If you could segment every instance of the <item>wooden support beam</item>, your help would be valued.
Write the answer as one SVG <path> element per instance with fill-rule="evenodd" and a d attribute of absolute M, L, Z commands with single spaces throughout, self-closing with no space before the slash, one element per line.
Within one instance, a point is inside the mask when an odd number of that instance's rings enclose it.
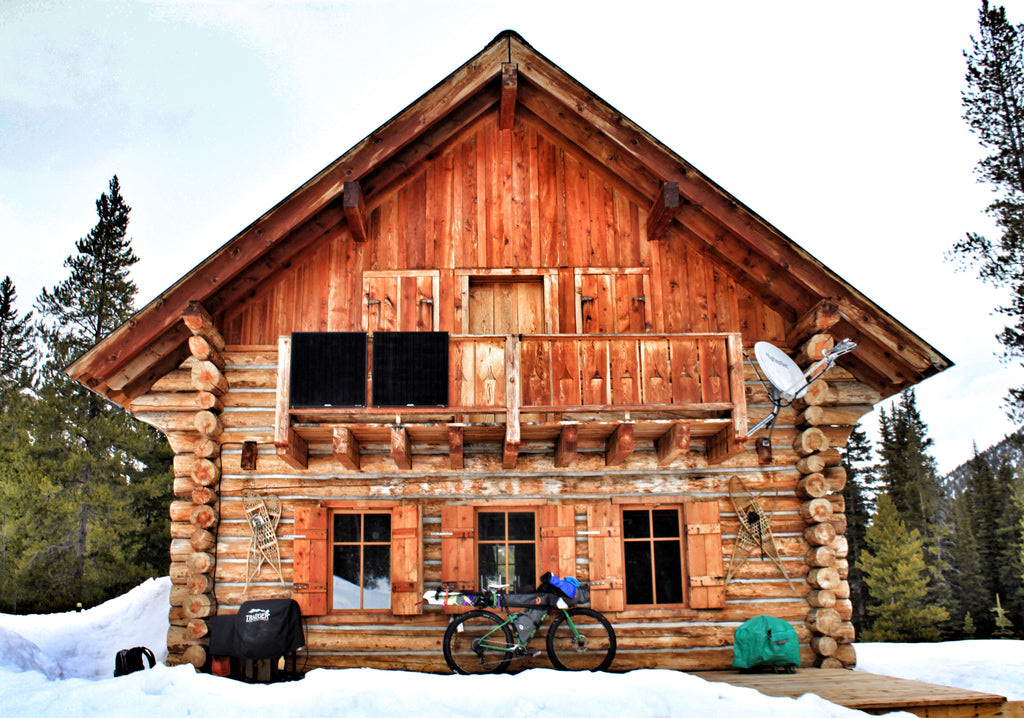
<path fill-rule="evenodd" d="M 343 187 L 343 206 L 348 225 L 354 241 L 359 242 L 365 242 L 367 237 L 364 199 L 359 181 L 345 181 Z"/>
<path fill-rule="evenodd" d="M 649 241 L 656 241 L 664 238 L 666 230 L 671 224 L 680 206 L 679 182 L 666 182 L 661 186 L 658 196 L 654 199 L 649 213 L 647 227 L 647 237 Z"/>
<path fill-rule="evenodd" d="M 306 469 L 308 466 L 308 444 L 302 437 L 298 435 L 292 427 L 288 427 L 284 440 L 275 440 L 275 448 L 278 458 L 285 462 L 290 466 L 297 469 Z"/>
<path fill-rule="evenodd" d="M 208 339 L 197 335 L 189 336 L 188 342 L 189 350 L 192 356 L 201 361 L 208 361 L 213 364 L 222 372 L 225 370 L 226 363 L 222 355 Z"/>
<path fill-rule="evenodd" d="M 208 392 L 217 396 L 222 396 L 227 393 L 229 386 L 226 378 L 213 362 L 205 361 L 198 361 L 193 364 L 191 371 L 191 379 L 194 387 L 198 390 Z"/>
<path fill-rule="evenodd" d="M 605 453 L 605 460 L 606 466 L 615 466 L 623 464 L 634 451 L 634 424 L 623 423 L 618 425 L 606 442 Z"/>
<path fill-rule="evenodd" d="M 834 303 L 828 300 L 821 300 L 810 311 L 798 318 L 787 333 L 786 340 L 787 347 L 798 348 L 808 339 L 812 336 L 826 331 L 835 325 L 841 318 L 839 307 Z"/>
<path fill-rule="evenodd" d="M 706 440 L 706 456 L 708 464 L 717 464 L 738 453 L 745 449 L 745 438 L 741 440 L 736 436 L 734 428 L 731 424 Z"/>
<path fill-rule="evenodd" d="M 346 469 L 358 471 L 360 468 L 360 445 L 358 440 L 350 429 L 346 427 L 336 427 L 333 432 L 332 448 L 334 456 Z"/>
<path fill-rule="evenodd" d="M 506 412 L 506 431 L 503 443 L 503 469 L 514 469 L 518 455 L 521 437 L 520 415 L 521 399 L 519 379 L 521 362 L 521 345 L 518 336 L 508 334 L 505 341 Z"/>
<path fill-rule="evenodd" d="M 502 63 L 500 112 L 499 117 L 499 128 L 504 131 L 513 129 L 518 82 L 518 66 L 514 63 Z"/>
<path fill-rule="evenodd" d="M 464 467 L 464 427 L 451 425 L 448 428 L 449 460 L 451 470 L 462 470 Z"/>
<path fill-rule="evenodd" d="M 673 422 L 665 433 L 655 441 L 655 445 L 659 466 L 667 465 L 689 452 L 691 444 L 691 434 L 690 427 L 682 422 Z"/>
<path fill-rule="evenodd" d="M 579 427 L 576 423 L 563 426 L 557 439 L 555 449 L 555 466 L 559 468 L 565 468 L 571 465 L 578 453 L 578 431 Z"/>
<path fill-rule="evenodd" d="M 274 441 L 276 454 L 280 459 L 294 468 L 305 469 L 308 463 L 308 446 L 305 440 L 296 433 L 291 425 L 291 417 L 289 412 L 290 400 L 290 375 L 291 345 L 290 336 L 280 336 L 278 343 L 278 369 L 275 411 Z"/>
<path fill-rule="evenodd" d="M 408 431 L 403 426 L 391 426 L 391 456 L 395 463 L 397 468 L 407 470 L 412 468 L 411 447 Z"/>

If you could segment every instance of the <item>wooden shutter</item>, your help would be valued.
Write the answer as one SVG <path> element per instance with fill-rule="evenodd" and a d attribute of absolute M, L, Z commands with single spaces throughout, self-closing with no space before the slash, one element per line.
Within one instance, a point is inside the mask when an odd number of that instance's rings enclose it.
<path fill-rule="evenodd" d="M 392 614 L 397 615 L 415 615 L 423 613 L 421 597 L 423 592 L 421 545 L 421 513 L 419 505 L 397 506 L 392 512 L 391 543 L 391 570 Z"/>
<path fill-rule="evenodd" d="M 683 505 L 684 521 L 686 528 L 686 565 L 690 589 L 690 607 L 695 609 L 720 608 L 725 607 L 725 588 L 723 555 L 719 506 L 717 500 L 688 502 Z"/>
<path fill-rule="evenodd" d="M 542 574 L 549 571 L 560 577 L 576 576 L 576 546 L 575 513 L 573 505 L 545 505 L 540 508 L 539 516 L 541 528 L 540 537 L 540 553 L 539 572 Z"/>
<path fill-rule="evenodd" d="M 327 529 L 328 513 L 326 509 L 317 506 L 302 505 L 295 507 L 295 537 L 293 545 L 293 598 L 300 606 L 302 615 L 311 616 L 326 615 L 328 611 L 327 602 L 327 586 L 328 554 Z"/>
<path fill-rule="evenodd" d="M 619 507 L 611 504 L 593 504 L 588 507 L 588 540 L 590 567 L 591 606 L 597 611 L 623 611 L 625 606 L 624 567 L 623 564 L 620 527 L 621 523 Z"/>
<path fill-rule="evenodd" d="M 472 591 L 479 588 L 476 573 L 475 540 L 476 516 L 473 506 L 443 506 L 442 511 L 441 545 L 442 553 L 441 580 L 447 586 L 455 589 Z M 446 606 L 444 610 L 448 613 L 460 613 L 467 609 L 455 606 Z"/>

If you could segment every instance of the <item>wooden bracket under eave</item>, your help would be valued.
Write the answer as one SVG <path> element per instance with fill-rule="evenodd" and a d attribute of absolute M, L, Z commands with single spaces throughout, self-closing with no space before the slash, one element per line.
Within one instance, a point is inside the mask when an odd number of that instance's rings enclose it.
<path fill-rule="evenodd" d="M 448 430 L 449 458 L 451 470 L 462 470 L 464 467 L 464 427 L 449 425 Z"/>
<path fill-rule="evenodd" d="M 298 435 L 293 427 L 288 426 L 284 440 L 275 440 L 275 448 L 277 457 L 293 468 L 303 470 L 308 467 L 308 445 L 305 439 Z"/>
<path fill-rule="evenodd" d="M 351 429 L 344 427 L 336 427 L 333 432 L 332 445 L 332 451 L 335 458 L 347 469 L 356 471 L 360 470 L 360 444 Z"/>
<path fill-rule="evenodd" d="M 623 464 L 633 452 L 634 448 L 634 424 L 619 424 L 606 442 L 605 458 L 606 466 L 615 466 Z"/>
<path fill-rule="evenodd" d="M 499 119 L 499 129 L 504 130 L 512 130 L 514 123 L 515 109 L 517 93 L 518 77 L 518 66 L 514 63 L 502 63 L 501 92 Z"/>
<path fill-rule="evenodd" d="M 680 199 L 679 186 L 677 182 L 665 182 L 662 186 L 660 192 L 653 202 L 649 213 L 647 225 L 647 240 L 656 241 L 664 238 L 667 231 L 680 207 Z"/>
<path fill-rule="evenodd" d="M 579 428 L 577 424 L 568 424 L 563 426 L 556 441 L 555 452 L 555 466 L 559 468 L 565 468 L 571 465 L 578 453 L 578 430 Z"/>
<path fill-rule="evenodd" d="M 842 317 L 838 306 L 833 302 L 827 299 L 822 299 L 812 309 L 797 319 L 786 334 L 786 346 L 791 349 L 797 349 L 808 339 L 812 336 L 826 331 L 838 323 Z"/>
<path fill-rule="evenodd" d="M 708 464 L 717 464 L 745 450 L 747 437 L 736 435 L 734 427 L 730 425 L 725 427 L 713 436 L 708 437 L 706 444 L 706 458 Z"/>
<path fill-rule="evenodd" d="M 391 456 L 395 463 L 397 469 L 407 470 L 412 468 L 411 449 L 410 441 L 407 429 L 401 426 L 391 426 Z"/>
<path fill-rule="evenodd" d="M 343 185 L 343 207 L 348 226 L 354 241 L 359 242 L 365 242 L 367 238 L 364 198 L 358 181 L 346 181 Z"/>
<path fill-rule="evenodd" d="M 682 422 L 673 422 L 667 431 L 654 442 L 659 466 L 666 466 L 689 452 L 691 444 L 691 434 L 690 427 Z"/>

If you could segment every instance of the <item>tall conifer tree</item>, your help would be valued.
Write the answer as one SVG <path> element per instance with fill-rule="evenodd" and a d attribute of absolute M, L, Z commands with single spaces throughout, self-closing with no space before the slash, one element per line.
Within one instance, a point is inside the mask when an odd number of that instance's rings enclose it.
<path fill-rule="evenodd" d="M 37 301 L 38 327 L 47 350 L 39 396 L 33 407 L 34 492 L 27 510 L 32 522 L 25 530 L 32 536 L 19 561 L 18 591 L 22 606 L 29 603 L 33 610 L 49 610 L 104 600 L 165 569 L 139 559 L 139 530 L 165 532 L 166 520 L 152 511 L 152 502 L 165 498 L 170 486 L 170 452 L 156 432 L 66 377 L 63 370 L 70 362 L 131 316 L 137 291 L 128 271 L 137 261 L 127 234 L 130 209 L 123 199 L 116 175 L 96 204 L 98 222 L 75 246 L 77 252 L 65 261 L 70 276 L 51 290 L 44 289 Z"/>
<path fill-rule="evenodd" d="M 863 635 L 863 641 L 915 642 L 936 641 L 941 637 L 940 625 L 950 617 L 946 609 L 928 603 L 928 578 L 920 533 L 916 529 L 908 530 L 891 498 L 885 493 L 878 497 L 876 513 L 866 533 L 867 550 L 863 553 L 859 562 L 869 594 L 868 614 L 872 621 L 871 626 Z"/>
<path fill-rule="evenodd" d="M 987 208 L 1002 235 L 995 241 L 975 233 L 970 233 L 954 245 L 954 254 L 975 265 L 982 280 L 1009 289 L 1009 302 L 997 310 L 1007 318 L 1007 325 L 999 336 L 1005 359 L 1018 361 L 1024 358 L 1024 26 L 1009 24 L 1004 7 L 990 7 L 988 0 L 983 0 L 979 13 L 979 32 L 972 39 L 971 50 L 965 51 L 967 88 L 963 93 L 964 118 L 988 154 L 977 165 L 978 180 L 992 184 L 997 197 Z M 1024 417 L 1024 387 L 1010 389 L 1007 406 L 1018 420 Z"/>
<path fill-rule="evenodd" d="M 15 305 L 17 295 L 15 286 L 10 277 L 6 276 L 0 283 L 0 388 L 14 386 L 25 386 L 29 384 L 35 361 L 34 331 L 32 323 L 32 312 L 20 317 Z"/>
<path fill-rule="evenodd" d="M 849 582 L 853 612 L 852 621 L 858 633 L 867 627 L 866 601 L 867 596 L 858 562 L 866 546 L 865 533 L 874 509 L 876 495 L 879 489 L 871 462 L 872 445 L 865 432 L 858 426 L 852 433 L 842 454 L 842 463 L 847 472 L 847 482 L 843 492 L 846 503 L 848 526 L 845 535 L 849 545 L 848 561 L 850 568 Z"/>

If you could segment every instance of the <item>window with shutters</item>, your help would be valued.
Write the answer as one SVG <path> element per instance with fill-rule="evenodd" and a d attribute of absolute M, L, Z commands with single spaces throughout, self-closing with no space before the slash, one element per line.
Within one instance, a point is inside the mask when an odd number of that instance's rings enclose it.
<path fill-rule="evenodd" d="M 548 571 L 560 576 L 574 576 L 576 572 L 576 514 L 574 506 L 565 504 L 543 504 L 532 502 L 519 505 L 448 505 L 442 508 L 441 544 L 442 554 L 441 575 L 443 583 L 461 590 L 476 590 L 491 583 L 508 584 L 510 592 L 528 592 L 535 589 L 540 575 Z M 447 612 L 460 612 L 459 607 L 446 607 Z"/>
<path fill-rule="evenodd" d="M 331 612 L 365 611 L 389 611 L 395 615 L 414 615 L 422 613 L 422 515 L 420 505 L 381 501 L 325 501 L 318 505 L 299 505 L 295 507 L 295 537 L 293 547 L 293 596 L 306 616 L 326 615 Z"/>
<path fill-rule="evenodd" d="M 672 505 L 618 505 L 610 503 L 589 504 L 587 513 L 589 558 L 591 573 L 591 604 L 597 610 L 614 611 L 653 606 L 684 606 L 696 609 L 722 608 L 725 604 L 724 570 L 719 509 L 717 500 L 701 500 Z"/>

